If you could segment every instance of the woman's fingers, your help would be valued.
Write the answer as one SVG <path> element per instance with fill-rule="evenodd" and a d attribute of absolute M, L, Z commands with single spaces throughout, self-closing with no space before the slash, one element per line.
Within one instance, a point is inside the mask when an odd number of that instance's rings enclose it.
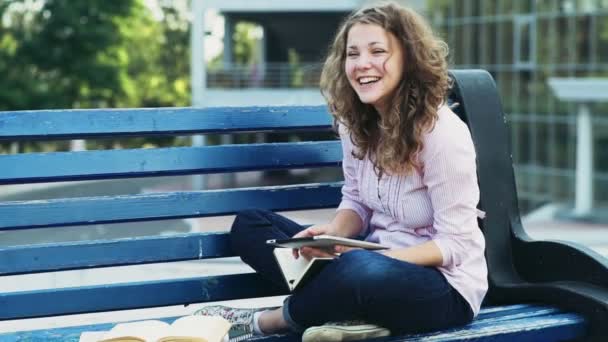
<path fill-rule="evenodd" d="M 303 230 L 299 232 L 293 236 L 294 238 L 303 237 L 308 237 L 318 235 L 318 234 L 314 228 L 315 227 L 310 227 L 308 228 Z"/>
<path fill-rule="evenodd" d="M 325 249 L 309 247 L 303 247 L 299 249 L 293 249 L 293 254 L 295 259 L 298 259 L 300 255 L 306 258 L 309 259 L 316 257 L 334 257 L 337 255 L 345 253 L 349 251 L 357 249 L 362 249 L 357 247 L 352 247 L 340 245 L 336 245 L 329 249 Z"/>
<path fill-rule="evenodd" d="M 326 224 L 323 224 L 319 225 L 314 225 L 303 230 L 294 235 L 293 237 L 307 237 L 319 235 L 324 234 L 326 234 L 328 230 L 328 225 Z"/>
<path fill-rule="evenodd" d="M 319 249 L 307 247 L 305 247 L 299 250 L 297 249 L 292 249 L 292 253 L 295 259 L 298 259 L 300 255 L 302 255 L 309 259 L 313 257 L 323 257 L 334 256 L 331 251 L 323 251 Z M 320 224 L 318 225 L 314 225 L 303 230 L 299 232 L 293 236 L 294 238 L 309 237 L 325 234 L 328 232 L 329 226 L 328 224 Z"/>
<path fill-rule="evenodd" d="M 327 232 L 327 226 L 325 225 L 316 225 L 311 227 L 310 227 L 307 229 L 310 235 L 313 236 L 324 234 Z"/>
<path fill-rule="evenodd" d="M 300 255 L 304 256 L 305 258 L 310 259 L 316 257 L 333 257 L 336 255 L 324 249 L 309 247 L 301 247 L 299 251 Z"/>
<path fill-rule="evenodd" d="M 358 249 L 362 249 L 358 247 L 353 247 L 341 245 L 335 245 L 333 248 L 334 253 L 337 254 L 342 254 L 352 250 Z"/>
<path fill-rule="evenodd" d="M 307 230 L 304 230 L 297 233 L 298 234 L 293 235 L 293 238 L 307 237 L 308 235 L 308 234 Z"/>

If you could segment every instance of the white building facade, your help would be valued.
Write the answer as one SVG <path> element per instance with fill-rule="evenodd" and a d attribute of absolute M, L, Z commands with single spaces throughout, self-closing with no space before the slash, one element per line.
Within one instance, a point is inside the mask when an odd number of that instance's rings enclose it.
<path fill-rule="evenodd" d="M 340 23 L 348 13 L 370 2 L 363 0 L 309 0 L 305 1 L 291 0 L 192 0 L 193 23 L 192 38 L 192 69 L 193 103 L 196 106 L 289 105 L 307 105 L 324 104 L 318 86 L 322 59 Z M 233 36 L 236 25 L 240 22 L 252 23 L 258 27 L 254 61 L 247 65 L 236 63 L 234 56 L 234 43 Z M 204 42 L 204 34 L 217 34 L 213 29 L 223 32 L 223 56 L 220 68 L 209 69 L 204 62 L 205 50 L 209 48 Z M 209 12 L 218 13 L 223 19 L 223 28 L 213 27 L 209 23 L 205 23 L 205 18 L 209 18 Z M 424 11 L 425 0 L 403 1 L 409 6 Z"/>

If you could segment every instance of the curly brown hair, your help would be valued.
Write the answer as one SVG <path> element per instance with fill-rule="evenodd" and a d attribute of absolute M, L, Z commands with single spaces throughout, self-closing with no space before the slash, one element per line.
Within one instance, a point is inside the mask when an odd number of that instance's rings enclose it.
<path fill-rule="evenodd" d="M 337 33 L 324 64 L 320 84 L 321 91 L 327 102 L 334 119 L 335 129 L 339 123 L 346 127 L 356 148 L 352 155 L 360 160 L 369 155 L 379 175 L 386 171 L 399 174 L 409 174 L 418 164 L 416 155 L 423 148 L 422 133 L 432 130 L 438 117 L 438 108 L 444 102 L 451 83 L 447 68 L 448 45 L 435 36 L 425 19 L 412 10 L 393 3 L 389 2 L 355 11 L 344 21 Z M 349 83 L 345 70 L 346 48 L 349 31 L 356 24 L 376 24 L 395 36 L 403 49 L 404 76 L 388 103 L 388 113 L 379 113 L 372 105 L 362 103 Z"/>

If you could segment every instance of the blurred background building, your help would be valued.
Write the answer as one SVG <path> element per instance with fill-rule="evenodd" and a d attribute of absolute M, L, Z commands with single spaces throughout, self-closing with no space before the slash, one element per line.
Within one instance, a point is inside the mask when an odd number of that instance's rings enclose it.
<path fill-rule="evenodd" d="M 337 28 L 348 13 L 371 1 L 359 0 L 331 0 L 290 1 L 278 0 L 240 1 L 207 0 L 193 3 L 194 17 L 201 21 L 207 36 L 207 44 L 197 38 L 192 39 L 194 60 L 200 60 L 202 56 L 217 53 L 198 73 L 193 67 L 193 79 L 200 79 L 202 93 L 194 89 L 193 101 L 206 106 L 223 105 L 260 105 L 277 104 L 281 105 L 322 104 L 323 100 L 319 93 L 318 86 L 322 60 Z M 424 0 L 406 1 L 411 7 L 424 8 Z"/>
<path fill-rule="evenodd" d="M 511 141 L 521 208 L 525 214 L 553 203 L 573 204 L 575 193 L 576 143 L 576 103 L 558 100 L 547 85 L 549 77 L 595 77 L 608 76 L 608 0 L 541 0 L 535 1 L 425 0 L 401 2 L 427 14 L 437 32 L 449 43 L 451 68 L 481 68 L 491 72 L 497 83 L 511 131 Z M 245 2 L 212 0 L 205 2 L 204 9 L 216 16 L 207 16 L 210 21 L 224 20 L 220 31 L 209 22 L 207 36 L 218 35 L 222 37 L 223 51 L 210 61 L 206 70 L 206 93 L 201 103 L 212 105 L 219 102 L 234 104 L 260 100 L 264 103 L 323 103 L 317 91 L 321 60 L 336 28 L 347 13 L 369 1 L 308 1 L 304 2 L 266 1 Z M 594 146 L 594 204 L 593 219 L 602 216 L 608 203 L 608 152 L 600 147 L 608 138 L 608 118 L 602 116 L 608 109 L 606 104 L 598 103 L 591 105 Z M 254 37 L 249 61 L 240 60 L 239 54 L 244 48 L 237 39 L 246 31 Z M 243 88 L 248 89 L 267 96 L 243 96 Z"/>
<path fill-rule="evenodd" d="M 268 105 L 305 105 L 324 104 L 318 86 L 322 60 L 339 24 L 349 12 L 373 0 L 126 0 L 119 2 L 92 1 L 75 3 L 63 0 L 13 0 L 0 4 L 0 110 L 65 108 Z M 497 83 L 510 129 L 514 164 L 522 213 L 545 218 L 568 217 L 576 195 L 577 126 L 578 102 L 558 100 L 547 82 L 552 77 L 608 77 L 608 0 L 495 0 L 399 0 L 404 4 L 424 13 L 437 31 L 450 44 L 450 68 L 481 68 L 491 72 Z M 94 195 L 197 188 L 202 187 L 189 179 L 172 178 L 115 181 L 111 184 L 91 182 L 72 186 L 39 184 L 26 187 L 2 186 L 0 198 L 7 200 L 44 199 L 67 194 L 74 197 Z M 590 103 L 593 156 L 593 210 L 585 218 L 608 223 L 608 151 L 601 148 L 608 140 L 608 103 Z M 52 142 L 0 143 L 0 153 L 78 149 L 99 149 L 178 146 L 192 143 L 189 136 L 174 139 L 141 137 L 137 138 L 94 139 L 76 144 L 64 141 Z M 339 170 L 330 170 L 330 175 L 298 171 L 261 177 L 269 184 L 289 176 L 311 176 L 311 181 L 322 181 L 339 175 Z M 206 183 L 209 188 L 225 186 L 243 179 L 255 184 L 260 178 L 210 175 Z M 212 136 L 206 141 L 194 139 L 195 143 L 215 144 L 254 141 L 264 137 L 242 135 L 236 137 Z M 190 231 L 191 225 L 180 221 L 178 231 Z M 155 234 L 165 228 L 160 226 L 148 233 Z M 32 236 L 45 236 L 32 231 Z M 280 140 L 286 137 L 269 137 Z"/>
<path fill-rule="evenodd" d="M 570 203 L 574 200 L 575 186 L 576 116 L 578 111 L 575 103 L 559 101 L 548 87 L 549 77 L 572 77 L 583 78 L 608 76 L 608 0 L 585 0 L 489 1 L 476 0 L 446 1 L 428 1 L 428 13 L 435 27 L 447 41 L 451 49 L 453 68 L 482 68 L 491 72 L 497 83 L 510 127 L 512 149 L 521 208 L 525 213 L 549 203 L 562 202 Z M 603 216 L 608 201 L 608 150 L 600 148 L 608 143 L 608 106 L 600 103 L 591 106 L 594 146 L 595 175 L 593 181 L 595 192 L 595 215 Z"/>

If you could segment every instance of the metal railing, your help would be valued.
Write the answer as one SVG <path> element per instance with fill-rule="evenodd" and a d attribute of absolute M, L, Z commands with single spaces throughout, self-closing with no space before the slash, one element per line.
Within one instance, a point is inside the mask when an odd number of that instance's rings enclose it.
<path fill-rule="evenodd" d="M 207 88 L 318 88 L 322 65 L 319 63 L 301 63 L 297 64 L 283 63 L 257 63 L 259 64 L 244 65 L 234 64 L 224 65 L 217 69 L 210 68 L 207 72 Z"/>

